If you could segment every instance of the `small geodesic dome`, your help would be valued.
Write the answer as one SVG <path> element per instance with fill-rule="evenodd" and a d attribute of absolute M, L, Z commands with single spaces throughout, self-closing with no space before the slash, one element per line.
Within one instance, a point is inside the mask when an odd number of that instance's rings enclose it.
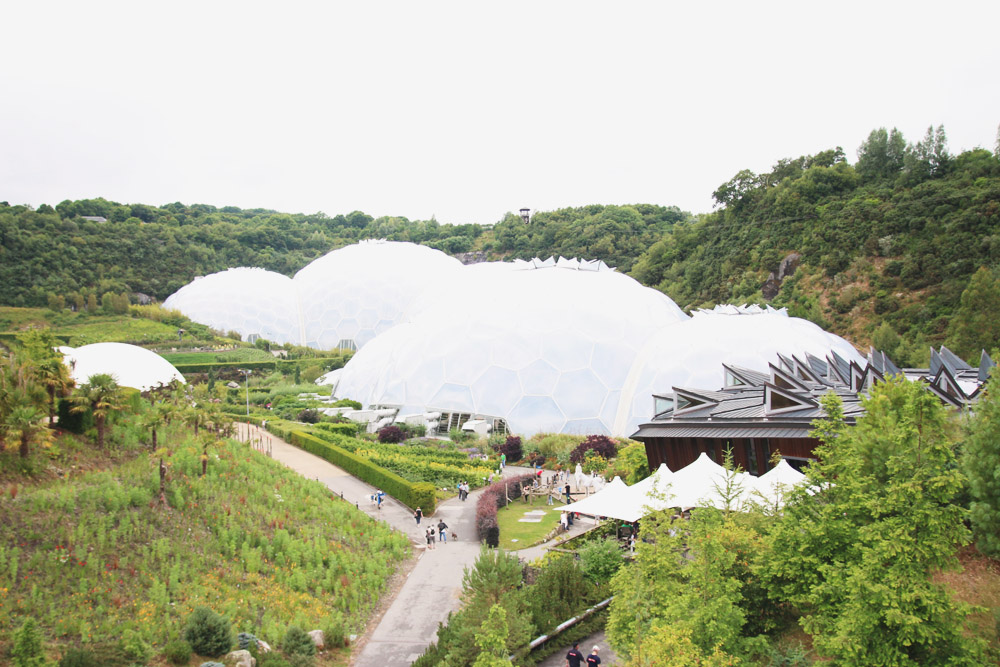
<path fill-rule="evenodd" d="M 101 374 L 111 375 L 120 386 L 130 387 L 145 391 L 174 381 L 185 382 L 183 375 L 171 364 L 161 356 L 144 348 L 122 343 L 107 342 L 87 345 L 78 348 L 60 347 L 59 351 L 63 353 L 63 361 L 70 370 L 70 375 L 78 385 L 87 383 L 91 376 Z"/>
<path fill-rule="evenodd" d="M 305 345 L 321 349 L 359 349 L 379 334 L 386 331 L 400 322 L 416 297 L 426 290 L 437 290 L 448 284 L 448 277 L 463 267 L 458 260 L 432 248 L 411 243 L 370 240 L 335 250 L 313 261 L 294 276 L 302 318 L 302 334 Z"/>
<path fill-rule="evenodd" d="M 406 412 L 470 413 L 504 420 L 512 431 L 527 435 L 545 431 L 573 433 L 611 433 L 620 391 L 636 354 L 652 332 L 687 318 L 672 300 L 601 263 L 563 259 L 465 267 L 449 288 L 446 299 L 419 302 L 409 320 L 373 340 L 348 363 L 340 378 L 336 395 L 357 400 L 368 406 L 395 406 Z"/>
<path fill-rule="evenodd" d="M 844 359 L 862 364 L 866 361 L 849 342 L 804 319 L 789 317 L 785 309 L 724 305 L 711 310 L 696 311 L 690 319 L 657 331 L 638 354 L 630 372 L 614 424 L 614 433 L 626 435 L 633 433 L 640 424 L 651 419 L 654 414 L 654 394 L 670 393 L 673 387 L 693 389 L 719 390 L 725 385 L 723 363 L 767 373 L 771 364 L 778 364 L 778 354 L 803 358 L 807 352 L 823 360 L 833 350 Z"/>
<path fill-rule="evenodd" d="M 237 331 L 244 340 L 250 340 L 255 336 L 279 343 L 299 344 L 301 336 L 294 284 L 288 276 L 258 268 L 235 268 L 198 278 L 168 297 L 163 304 L 164 308 L 178 310 L 192 320 L 223 332 Z"/>

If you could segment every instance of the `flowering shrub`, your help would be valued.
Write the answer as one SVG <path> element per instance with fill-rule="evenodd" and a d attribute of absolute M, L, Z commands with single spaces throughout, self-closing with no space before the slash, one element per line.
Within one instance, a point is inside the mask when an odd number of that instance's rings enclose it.
<path fill-rule="evenodd" d="M 616 457 L 617 449 L 616 442 L 609 437 L 602 435 L 591 435 L 571 452 L 569 460 L 573 463 L 583 463 L 589 451 L 590 451 L 606 460 L 612 459 Z"/>
<path fill-rule="evenodd" d="M 506 455 L 507 464 L 519 461 L 523 458 L 522 439 L 518 436 L 512 436 L 507 437 L 504 443 L 499 446 L 498 453 Z"/>
<path fill-rule="evenodd" d="M 378 440 L 382 443 L 400 443 L 406 439 L 406 433 L 399 427 L 395 425 L 388 425 L 378 431 Z"/>
<path fill-rule="evenodd" d="M 488 546 L 497 546 L 499 538 L 499 530 L 497 516 L 498 509 L 506 506 L 508 497 L 512 500 L 521 497 L 522 486 L 530 485 L 535 477 L 531 474 L 526 474 L 514 478 L 497 481 L 485 488 L 478 499 L 476 513 L 476 529 L 478 539 L 486 541 Z"/>

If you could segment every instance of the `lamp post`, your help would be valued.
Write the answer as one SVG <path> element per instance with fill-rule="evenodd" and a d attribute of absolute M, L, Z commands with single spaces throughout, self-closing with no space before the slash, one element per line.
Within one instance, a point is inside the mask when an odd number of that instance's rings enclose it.
<path fill-rule="evenodd" d="M 238 372 L 242 373 L 245 377 L 246 389 L 246 413 L 249 417 L 249 391 L 248 386 L 249 380 L 249 376 L 253 371 L 250 369 L 238 369 Z"/>

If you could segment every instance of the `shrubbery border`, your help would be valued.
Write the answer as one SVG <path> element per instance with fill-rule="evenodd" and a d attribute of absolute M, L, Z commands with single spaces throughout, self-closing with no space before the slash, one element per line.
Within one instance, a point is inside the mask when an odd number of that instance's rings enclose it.
<path fill-rule="evenodd" d="M 431 515 L 436 507 L 435 487 L 427 482 L 412 483 L 392 472 L 375 465 L 369 461 L 330 442 L 325 441 L 302 431 L 292 430 L 289 434 L 290 441 L 298 447 L 332 463 L 371 485 L 381 489 L 394 498 L 411 508 L 420 507 L 425 515 Z"/>
<path fill-rule="evenodd" d="M 499 529 L 497 511 L 508 504 L 508 496 L 512 501 L 521 497 L 522 487 L 532 484 L 536 475 L 529 473 L 515 477 L 499 480 L 484 488 L 477 501 L 476 516 L 476 528 L 478 540 L 486 542 L 489 547 L 496 547 L 499 543 Z"/>

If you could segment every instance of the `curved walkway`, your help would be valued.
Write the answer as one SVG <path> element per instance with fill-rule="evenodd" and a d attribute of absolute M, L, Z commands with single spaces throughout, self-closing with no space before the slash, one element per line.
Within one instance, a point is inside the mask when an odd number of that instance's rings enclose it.
<path fill-rule="evenodd" d="M 427 550 L 423 535 L 429 521 L 425 518 L 418 527 L 409 509 L 391 497 L 385 497 L 381 511 L 372 506 L 369 497 L 375 491 L 373 487 L 326 461 L 300 449 L 254 426 L 250 426 L 250 436 L 269 444 L 273 458 L 305 476 L 319 481 L 373 518 L 387 522 L 391 526 L 409 536 L 418 550 L 418 561 L 408 576 L 397 596 L 357 655 L 352 656 L 352 665 L 359 667 L 392 667 L 409 665 L 421 655 L 429 644 L 435 642 L 439 623 L 444 622 L 449 613 L 459 608 L 464 568 L 473 564 L 479 553 L 474 527 L 476 492 L 471 493 L 468 500 L 451 499 L 440 503 L 431 521 L 434 525 L 442 518 L 459 540 L 437 545 L 435 550 Z M 240 424 L 240 437 L 245 440 L 247 436 L 247 424 Z"/>
<path fill-rule="evenodd" d="M 452 498 L 439 504 L 433 517 L 417 525 L 409 508 L 387 495 L 380 511 L 369 500 L 375 488 L 325 460 L 302 450 L 253 425 L 238 423 L 238 435 L 241 440 L 252 439 L 263 445 L 260 449 L 271 452 L 273 458 L 306 477 L 317 480 L 376 520 L 384 521 L 409 537 L 416 548 L 418 560 L 391 605 L 350 663 L 355 667 L 401 667 L 411 665 L 435 639 L 439 624 L 445 622 L 449 613 L 459 609 L 464 570 L 473 564 L 481 548 L 475 536 L 475 507 L 479 491 L 473 491 L 465 502 Z M 424 533 L 429 521 L 436 525 L 441 518 L 449 526 L 448 544 L 437 543 L 435 550 L 427 550 Z M 535 558 L 545 549 L 540 546 L 517 553 L 522 558 Z M 508 467 L 504 476 L 514 476 L 530 471 L 524 468 Z M 457 534 L 458 541 L 451 540 L 451 532 Z"/>

